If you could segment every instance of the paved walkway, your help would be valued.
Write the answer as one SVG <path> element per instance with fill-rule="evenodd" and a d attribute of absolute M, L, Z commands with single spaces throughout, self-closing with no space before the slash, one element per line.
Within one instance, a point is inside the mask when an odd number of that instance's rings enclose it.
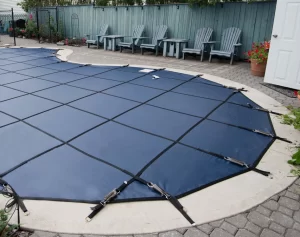
<path fill-rule="evenodd" d="M 286 190 L 274 196 L 262 204 L 248 211 L 235 216 L 212 222 L 191 228 L 187 228 L 158 233 L 130 236 L 133 237 L 210 237 L 276 237 L 282 236 L 289 237 L 300 237 L 300 178 L 295 183 Z M 240 62 L 231 67 L 227 61 L 215 61 L 210 64 L 206 62 L 202 63 L 192 58 L 188 60 L 177 60 L 172 58 L 156 57 L 150 54 L 142 56 L 138 54 L 122 53 L 91 49 L 84 47 L 59 47 L 71 49 L 75 52 L 67 59 L 84 63 L 104 63 L 109 64 L 113 63 L 124 64 L 135 64 L 165 67 L 201 72 L 218 76 L 244 84 L 259 90 L 275 99 L 285 105 L 291 105 L 296 107 L 300 107 L 300 100 L 290 98 L 261 85 L 262 78 L 255 77 L 250 74 L 249 64 Z M 56 236 L 65 237 L 82 237 L 82 235 L 75 235 L 51 233 L 47 232 L 35 231 L 32 237 L 52 237 Z M 18 46 L 41 46 L 36 41 L 23 39 L 17 39 Z M 43 47 L 53 47 L 53 44 L 44 44 Z M 101 237 L 94 235 L 83 235 L 86 237 Z M 2 37 L 2 43 L 6 40 L 12 40 Z"/>
<path fill-rule="evenodd" d="M 208 63 L 208 61 L 200 62 L 199 58 L 189 57 L 185 60 L 180 60 L 173 58 L 159 56 L 155 57 L 151 52 L 141 55 L 137 50 L 136 54 L 131 54 L 130 51 L 124 51 L 124 53 L 105 51 L 101 49 L 82 47 L 75 47 L 67 46 L 59 47 L 53 44 L 44 43 L 40 45 L 36 40 L 23 39 L 17 38 L 17 46 L 46 47 L 53 47 L 64 48 L 73 50 L 73 54 L 67 58 L 69 60 L 83 63 L 114 64 L 136 64 L 172 68 L 205 73 L 225 78 L 254 88 L 264 93 L 278 101 L 285 106 L 291 105 L 295 107 L 300 107 L 300 101 L 296 98 L 291 98 L 268 88 L 260 84 L 263 80 L 263 78 L 252 76 L 250 73 L 250 64 L 245 62 L 237 62 L 232 66 L 230 65 L 228 60 L 222 60 L 214 59 L 212 63 Z M 1 36 L 2 41 L 0 45 L 4 43 L 12 43 L 12 38 L 5 36 Z"/>
<path fill-rule="evenodd" d="M 119 237 L 258 237 L 278 237 L 282 236 L 289 237 L 300 237 L 300 179 L 299 179 L 286 190 L 274 196 L 262 204 L 238 215 L 190 228 L 186 228 L 159 233 L 146 234 L 140 235 L 124 235 Z M 31 237 L 104 237 L 99 235 L 78 235 L 62 234 L 38 231 L 35 231 Z"/>
<path fill-rule="evenodd" d="M 259 237 L 278 237 L 282 236 L 287 237 L 300 237 L 300 179 L 299 179 L 286 190 L 274 196 L 262 204 L 245 212 L 231 217 L 216 221 L 194 227 L 174 230 L 160 233 L 156 233 L 139 235 L 127 235 L 122 237 Z M 99 235 L 76 235 L 52 233 L 39 231 L 37 231 L 30 237 L 104 237 Z"/>

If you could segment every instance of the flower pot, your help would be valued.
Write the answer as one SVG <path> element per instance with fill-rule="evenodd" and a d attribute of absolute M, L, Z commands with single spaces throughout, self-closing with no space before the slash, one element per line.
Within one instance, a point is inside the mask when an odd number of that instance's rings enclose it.
<path fill-rule="evenodd" d="M 253 59 L 251 59 L 251 74 L 255 76 L 264 77 L 266 69 L 266 65 L 267 63 L 265 62 L 261 63 L 257 63 L 257 60 Z"/>
<path fill-rule="evenodd" d="M 300 94 L 297 94 L 298 99 L 300 100 Z"/>

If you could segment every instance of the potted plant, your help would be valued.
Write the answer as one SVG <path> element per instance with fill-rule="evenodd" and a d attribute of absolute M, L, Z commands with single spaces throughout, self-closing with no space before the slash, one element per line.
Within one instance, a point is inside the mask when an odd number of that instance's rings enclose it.
<path fill-rule="evenodd" d="M 266 42 L 262 43 L 253 43 L 252 45 L 252 49 L 250 50 L 246 53 L 249 58 L 249 60 L 251 63 L 251 74 L 255 76 L 264 77 L 265 73 L 268 56 L 269 52 L 270 42 Z"/>

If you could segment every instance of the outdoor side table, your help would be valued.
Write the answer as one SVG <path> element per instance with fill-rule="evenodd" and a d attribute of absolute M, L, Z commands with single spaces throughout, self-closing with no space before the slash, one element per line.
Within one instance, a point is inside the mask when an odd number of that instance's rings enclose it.
<path fill-rule="evenodd" d="M 116 40 L 119 39 L 124 39 L 125 36 L 121 35 L 105 35 L 107 36 L 103 36 L 104 40 L 104 50 L 109 50 L 116 51 Z"/>
<path fill-rule="evenodd" d="M 164 57 L 168 56 L 172 57 L 176 56 L 177 60 L 178 59 L 180 58 L 182 53 L 182 49 L 187 46 L 189 40 L 187 39 L 178 39 L 173 38 L 169 39 L 166 39 L 162 41 L 164 42 L 163 55 Z"/>

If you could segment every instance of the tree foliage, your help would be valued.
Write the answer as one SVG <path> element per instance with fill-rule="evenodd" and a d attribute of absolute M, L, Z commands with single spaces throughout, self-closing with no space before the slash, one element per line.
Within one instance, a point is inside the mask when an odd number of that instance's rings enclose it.
<path fill-rule="evenodd" d="M 112 6 L 141 5 L 146 4 L 146 5 L 161 4 L 168 4 L 185 3 L 189 3 L 190 5 L 201 6 L 205 6 L 214 5 L 221 2 L 240 2 L 244 0 L 22 0 L 17 4 L 24 9 L 27 13 L 29 9 L 37 7 L 56 6 L 77 5 L 81 5 L 94 4 L 97 6 L 107 6 L 111 5 Z M 259 1 L 265 1 L 263 0 L 248 0 L 248 2 Z"/>
<path fill-rule="evenodd" d="M 22 0 L 22 1 L 17 4 L 17 5 L 21 6 L 24 11 L 27 12 L 32 8 L 39 7 L 53 6 L 60 5 L 62 6 L 67 5 L 72 5 L 72 0 Z"/>

